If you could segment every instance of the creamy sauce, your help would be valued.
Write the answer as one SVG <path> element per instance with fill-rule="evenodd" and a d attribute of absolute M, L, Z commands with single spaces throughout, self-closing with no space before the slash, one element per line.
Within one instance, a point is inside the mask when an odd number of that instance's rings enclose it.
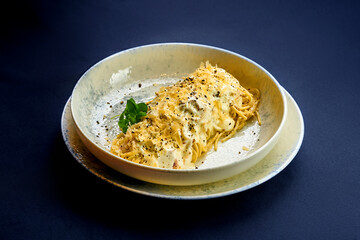
<path fill-rule="evenodd" d="M 218 151 L 211 150 L 205 154 L 194 164 L 192 161 L 191 147 L 194 140 L 202 142 L 206 145 L 207 137 L 206 133 L 210 131 L 212 135 L 216 131 L 224 129 L 229 132 L 233 127 L 235 122 L 229 115 L 230 108 L 228 103 L 232 101 L 235 95 L 237 81 L 224 84 L 219 83 L 210 85 L 207 91 L 209 96 L 203 97 L 200 93 L 191 95 L 183 104 L 179 104 L 173 111 L 181 116 L 179 120 L 183 125 L 183 131 L 182 135 L 185 140 L 183 146 L 177 148 L 168 141 L 155 141 L 159 149 L 155 165 L 164 168 L 200 168 L 206 168 L 226 164 L 232 161 L 240 159 L 246 156 L 256 144 L 259 137 L 260 128 L 256 121 L 251 121 L 243 130 L 239 132 L 232 138 L 224 143 L 219 143 Z M 128 84 L 120 89 L 115 90 L 104 96 L 94 110 L 93 115 L 94 122 L 93 127 L 93 132 L 97 135 L 98 144 L 110 150 L 110 143 L 120 131 L 117 124 L 117 118 L 111 118 L 124 110 L 126 103 L 125 99 L 134 98 L 136 102 L 146 102 L 154 98 L 154 93 L 160 90 L 161 87 L 172 85 L 181 79 L 163 77 L 158 79 L 149 79 L 144 81 Z M 152 108 L 147 114 L 161 115 L 156 109 Z M 220 112 L 214 108 L 214 100 L 220 105 Z M 144 155 L 146 154 L 145 145 L 138 145 Z M 242 150 L 244 145 L 249 151 Z M 222 114 L 222 119 L 218 118 Z M 217 92 L 221 92 L 220 96 Z"/>

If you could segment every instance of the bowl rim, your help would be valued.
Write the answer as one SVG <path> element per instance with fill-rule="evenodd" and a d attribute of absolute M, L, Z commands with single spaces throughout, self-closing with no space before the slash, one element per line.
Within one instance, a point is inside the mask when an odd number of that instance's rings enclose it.
<path fill-rule="evenodd" d="M 283 101 L 283 106 L 284 110 L 282 116 L 281 123 L 276 131 L 266 143 L 250 154 L 243 158 L 224 165 L 205 168 L 195 169 L 172 169 L 155 167 L 133 162 L 129 160 L 120 157 L 101 147 L 90 139 L 84 131 L 80 128 L 74 113 L 74 101 L 71 101 L 71 113 L 76 127 L 86 139 L 94 145 L 98 149 L 107 155 L 111 157 L 124 162 L 124 163 L 132 165 L 134 167 L 141 168 L 145 170 L 159 171 L 163 173 L 180 174 L 188 174 L 206 172 L 222 169 L 229 168 L 254 157 L 259 154 L 277 139 L 281 132 L 285 123 L 287 114 L 287 103 L 285 94 L 282 87 L 272 74 L 263 67 L 254 61 L 244 56 L 229 50 L 218 47 L 202 44 L 195 43 L 177 42 L 166 42 L 160 43 L 148 44 L 130 48 L 117 52 L 106 57 L 92 65 L 89 69 L 84 72 L 78 80 L 74 87 L 72 91 L 72 97 L 76 91 L 76 90 L 82 79 L 97 66 L 110 59 L 122 54 L 140 49 L 152 47 L 159 47 L 168 45 L 173 46 L 179 45 L 180 46 L 188 46 L 205 48 L 227 53 L 228 54 L 233 55 L 251 63 L 268 75 L 273 82 L 276 86 L 280 93 L 281 97 Z"/>

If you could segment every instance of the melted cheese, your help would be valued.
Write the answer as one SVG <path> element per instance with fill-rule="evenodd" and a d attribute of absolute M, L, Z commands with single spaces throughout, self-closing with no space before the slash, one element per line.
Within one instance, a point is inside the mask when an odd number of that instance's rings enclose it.
<path fill-rule="evenodd" d="M 220 139 L 224 141 L 230 138 L 235 132 L 243 127 L 248 119 L 254 116 L 259 116 L 256 112 L 259 101 L 259 91 L 253 91 L 254 95 L 240 85 L 239 81 L 223 69 L 206 63 L 201 65 L 195 72 L 171 86 L 163 87 L 156 93 L 156 97 L 148 103 L 148 114 L 142 121 L 129 127 L 126 134 L 119 134 L 117 138 L 112 141 L 111 152 L 121 157 L 138 163 L 161 168 L 188 169 L 194 168 L 196 160 L 205 152 L 215 146 L 215 150 Z"/>

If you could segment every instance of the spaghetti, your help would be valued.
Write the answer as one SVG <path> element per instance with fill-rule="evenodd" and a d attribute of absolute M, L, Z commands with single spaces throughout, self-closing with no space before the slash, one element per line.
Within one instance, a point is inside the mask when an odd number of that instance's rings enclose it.
<path fill-rule="evenodd" d="M 223 69 L 212 65 L 207 62 L 199 67 L 195 72 L 171 86 L 163 87 L 156 93 L 156 97 L 148 103 L 148 114 L 139 122 L 129 127 L 126 134 L 121 133 L 112 141 L 111 152 L 121 157 L 134 162 L 155 167 L 178 169 L 188 169 L 195 168 L 195 163 L 198 158 L 213 147 L 216 151 L 219 141 L 223 142 L 229 139 L 239 130 L 245 126 L 247 120 L 255 116 L 261 125 L 258 109 L 260 97 L 260 92 L 256 89 L 246 89 L 240 85 L 239 81 Z"/>

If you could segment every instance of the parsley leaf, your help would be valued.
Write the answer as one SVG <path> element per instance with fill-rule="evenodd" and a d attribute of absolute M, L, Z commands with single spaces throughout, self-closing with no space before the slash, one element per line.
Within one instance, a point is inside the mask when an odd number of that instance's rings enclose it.
<path fill-rule="evenodd" d="M 132 125 L 141 121 L 142 117 L 146 116 L 147 111 L 148 107 L 145 103 L 141 103 L 137 104 L 136 103 L 132 97 L 131 99 L 127 100 L 127 103 L 125 109 L 122 114 L 121 114 L 119 119 L 118 124 L 123 133 L 126 133 L 129 126 Z"/>

